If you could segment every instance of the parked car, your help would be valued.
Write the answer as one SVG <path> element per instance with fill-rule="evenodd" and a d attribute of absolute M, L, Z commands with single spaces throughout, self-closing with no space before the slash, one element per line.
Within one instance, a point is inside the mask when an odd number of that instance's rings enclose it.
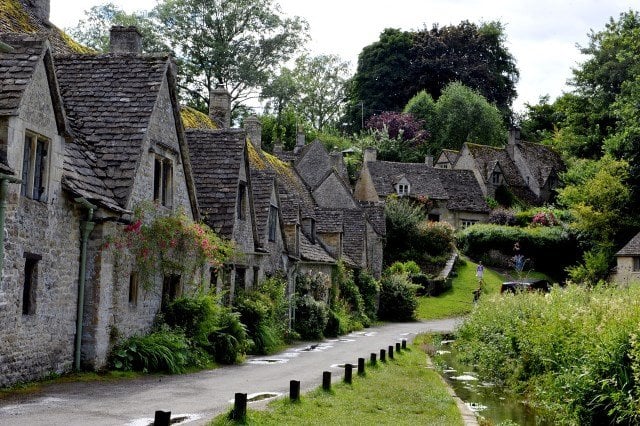
<path fill-rule="evenodd" d="M 546 293 L 550 292 L 552 286 L 548 280 L 544 279 L 537 279 L 535 280 L 529 280 L 515 281 L 503 282 L 501 286 L 500 293 L 512 293 L 528 291 L 537 291 L 541 292 Z"/>

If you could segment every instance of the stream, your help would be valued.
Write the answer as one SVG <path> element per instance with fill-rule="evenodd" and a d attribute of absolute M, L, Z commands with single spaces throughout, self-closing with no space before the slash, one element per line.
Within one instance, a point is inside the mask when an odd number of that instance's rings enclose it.
<path fill-rule="evenodd" d="M 457 396 L 473 411 L 478 415 L 489 421 L 491 424 L 498 425 L 503 422 L 525 426 L 553 426 L 551 422 L 544 421 L 541 417 L 536 415 L 536 411 L 519 400 L 515 400 L 513 395 L 507 394 L 492 383 L 485 381 L 470 367 L 462 365 L 456 362 L 451 340 L 443 340 L 441 346 L 434 357 L 434 362 L 438 365 L 441 374 L 454 390 Z"/>

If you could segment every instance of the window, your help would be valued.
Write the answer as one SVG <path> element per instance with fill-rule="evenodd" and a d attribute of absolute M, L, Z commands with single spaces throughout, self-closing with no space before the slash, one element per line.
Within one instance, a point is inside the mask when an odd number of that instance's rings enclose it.
<path fill-rule="evenodd" d="M 268 240 L 272 242 L 276 240 L 276 232 L 278 220 L 278 209 L 275 205 L 270 205 L 269 220 L 268 236 Z"/>
<path fill-rule="evenodd" d="M 49 141 L 42 137 L 27 132 L 25 139 L 23 157 L 22 180 L 21 195 L 39 201 L 46 201 L 46 190 L 48 178 L 48 163 Z"/>
<path fill-rule="evenodd" d="M 210 289 L 215 288 L 217 288 L 218 276 L 218 269 L 213 267 L 211 268 L 210 269 L 210 283 L 209 287 Z"/>
<path fill-rule="evenodd" d="M 409 195 L 410 189 L 408 184 L 398 184 L 397 187 L 397 194 L 402 197 L 402 196 Z"/>
<path fill-rule="evenodd" d="M 257 289 L 259 284 L 259 267 L 255 266 L 253 268 L 253 284 L 252 288 L 255 289 Z"/>
<path fill-rule="evenodd" d="M 235 269 L 235 280 L 234 285 L 235 289 L 243 289 L 244 291 L 246 284 L 246 267 L 236 266 Z"/>
<path fill-rule="evenodd" d="M 463 229 L 475 224 L 476 223 L 478 223 L 478 220 L 468 219 L 461 219 L 461 226 Z"/>
<path fill-rule="evenodd" d="M 163 311 L 167 308 L 168 303 L 174 300 L 181 295 L 181 279 L 180 275 L 173 274 L 169 274 L 164 276 L 163 282 L 162 293 L 161 310 Z"/>
<path fill-rule="evenodd" d="M 440 215 L 436 214 L 428 214 L 427 219 L 428 221 L 433 222 L 439 222 L 440 220 Z"/>
<path fill-rule="evenodd" d="M 640 272 L 640 257 L 634 257 L 633 260 L 633 271 L 636 272 Z"/>
<path fill-rule="evenodd" d="M 129 303 L 133 306 L 137 306 L 138 296 L 139 283 L 138 274 L 133 271 L 130 276 L 129 285 L 129 292 L 128 299 Z"/>
<path fill-rule="evenodd" d="M 237 201 L 236 205 L 237 209 L 237 218 L 241 220 L 245 219 L 246 194 L 246 183 L 241 181 L 238 186 Z"/>
<path fill-rule="evenodd" d="M 154 164 L 154 200 L 164 206 L 168 207 L 172 207 L 173 189 L 173 170 L 172 161 L 168 159 L 159 157 L 155 157 Z"/>
<path fill-rule="evenodd" d="M 35 314 L 36 300 L 36 291 L 38 279 L 38 262 L 42 259 L 40 255 L 25 253 L 24 255 L 25 261 L 22 306 L 22 315 L 31 315 Z"/>
<path fill-rule="evenodd" d="M 492 173 L 492 183 L 496 185 L 500 184 L 501 183 L 502 173 L 498 172 L 500 171 L 495 171 L 493 172 Z"/>

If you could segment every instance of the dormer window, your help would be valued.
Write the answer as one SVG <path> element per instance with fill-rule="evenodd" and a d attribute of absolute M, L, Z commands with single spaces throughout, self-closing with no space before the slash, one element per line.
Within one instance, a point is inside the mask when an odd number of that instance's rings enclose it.
<path fill-rule="evenodd" d="M 239 184 L 238 189 L 236 206 L 237 210 L 237 217 L 240 221 L 245 219 L 245 212 L 247 193 L 247 187 L 246 182 L 241 181 Z"/>
<path fill-rule="evenodd" d="M 498 171 L 493 171 L 492 174 L 491 178 L 492 182 L 494 185 L 498 185 L 501 183 L 502 179 L 502 173 Z"/>
<path fill-rule="evenodd" d="M 166 207 L 171 207 L 173 200 L 173 164 L 170 159 L 156 156 L 154 160 L 154 201 Z"/>
<path fill-rule="evenodd" d="M 44 137 L 30 133 L 27 133 L 25 137 L 23 156 L 21 195 L 39 201 L 46 201 L 47 190 L 47 185 L 49 174 L 49 161 L 50 141 Z"/>
<path fill-rule="evenodd" d="M 401 197 L 409 195 L 409 189 L 410 189 L 408 184 L 398 184 L 397 187 L 397 195 Z"/>

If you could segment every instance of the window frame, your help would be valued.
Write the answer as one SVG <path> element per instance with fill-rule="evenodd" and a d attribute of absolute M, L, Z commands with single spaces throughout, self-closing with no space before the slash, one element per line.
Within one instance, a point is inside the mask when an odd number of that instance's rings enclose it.
<path fill-rule="evenodd" d="M 41 135 L 31 131 L 25 131 L 23 148 L 22 171 L 22 182 L 20 192 L 22 196 L 37 201 L 46 202 L 48 197 L 51 157 L 51 140 Z"/>
<path fill-rule="evenodd" d="M 154 174 L 153 178 L 154 182 L 153 195 L 153 200 L 159 204 L 168 208 L 173 207 L 173 192 L 174 172 L 173 161 L 169 158 L 156 155 L 154 157 Z"/>
<path fill-rule="evenodd" d="M 402 197 L 410 195 L 410 184 L 400 183 L 396 185 L 398 186 L 397 187 L 396 191 L 399 197 Z"/>
<path fill-rule="evenodd" d="M 632 259 L 632 271 L 635 272 L 640 272 L 640 256 L 634 256 Z"/>
<path fill-rule="evenodd" d="M 501 180 L 502 174 L 500 171 L 494 170 L 492 173 L 491 180 L 492 178 L 492 184 L 497 185 L 501 184 Z"/>
<path fill-rule="evenodd" d="M 133 307 L 137 307 L 138 303 L 139 287 L 139 277 L 137 272 L 131 272 L 129 279 L 129 287 L 128 298 L 129 304 Z"/>
<path fill-rule="evenodd" d="M 245 220 L 246 216 L 245 212 L 246 208 L 247 184 L 245 181 L 239 181 L 238 186 L 238 190 L 236 204 L 236 215 L 238 220 Z"/>
<path fill-rule="evenodd" d="M 270 204 L 269 210 L 268 229 L 268 242 L 276 242 L 277 231 L 276 233 L 277 227 L 279 210 L 277 206 Z"/>

